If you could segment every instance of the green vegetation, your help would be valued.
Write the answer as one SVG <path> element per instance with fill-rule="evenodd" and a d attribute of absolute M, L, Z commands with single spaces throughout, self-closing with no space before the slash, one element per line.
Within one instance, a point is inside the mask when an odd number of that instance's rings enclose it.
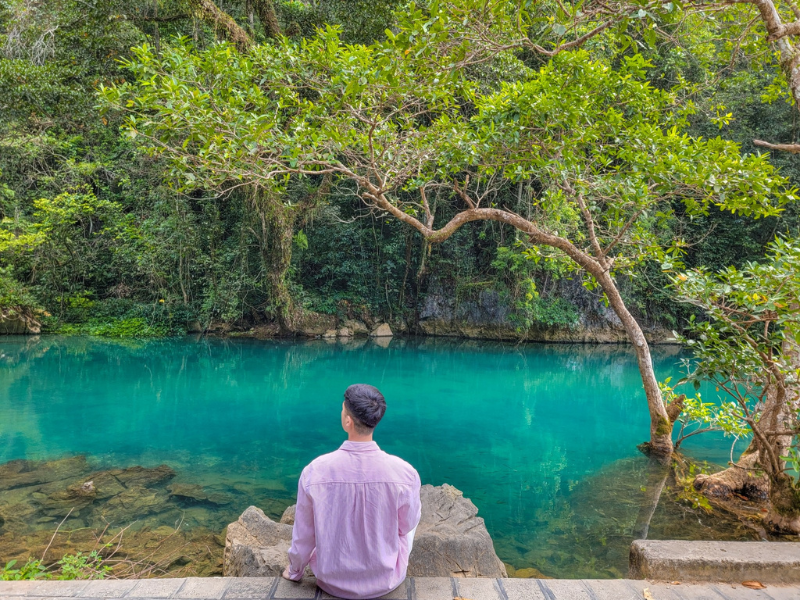
<path fill-rule="evenodd" d="M 104 563 L 104 559 L 98 551 L 94 550 L 87 553 L 79 552 L 63 556 L 60 560 L 51 565 L 45 565 L 43 560 L 29 559 L 25 564 L 17 566 L 17 561 L 12 560 L 0 569 L 0 581 L 32 580 L 53 579 L 58 580 L 103 579 L 110 573 L 112 567 Z"/>
<path fill-rule="evenodd" d="M 429 109 L 447 105 L 449 118 L 470 116 L 452 109 L 475 102 L 482 114 L 457 136 L 440 124 L 430 129 L 429 145 L 454 177 L 479 154 L 488 169 L 471 187 L 485 186 L 492 171 L 491 202 L 528 217 L 546 215 L 549 228 L 575 227 L 577 215 L 552 184 L 565 174 L 557 171 L 595 143 L 580 120 L 601 108 L 596 103 L 559 116 L 543 104 L 550 85 L 554 107 L 588 90 L 649 84 L 633 102 L 641 112 L 647 102 L 690 134 L 709 138 L 695 155 L 674 155 L 675 163 L 694 173 L 718 135 L 741 143 L 744 152 L 753 152 L 752 139 L 791 141 L 793 114 L 778 65 L 764 55 L 760 32 L 740 29 L 738 12 L 719 20 L 696 14 L 680 25 L 672 8 L 629 19 L 587 41 L 580 53 L 566 52 L 551 59 L 536 48 L 552 51 L 590 24 L 594 8 L 577 21 L 547 3 L 521 16 L 537 37 L 514 41 L 514 10 L 495 6 L 493 39 L 486 38 L 472 4 L 444 4 L 392 14 L 401 4 L 333 2 L 310 6 L 295 2 L 230 2 L 221 7 L 253 44 L 249 59 L 215 41 L 237 33 L 206 25 L 194 2 L 101 0 L 93 12 L 72 0 L 49 12 L 26 0 L 7 0 L 0 10 L 0 219 L 3 294 L 14 292 L 14 304 L 48 312 L 44 330 L 145 335 L 179 333 L 192 321 L 248 327 L 273 318 L 291 333 L 299 309 L 415 322 L 426 295 L 436 289 L 457 297 L 459 290 L 497 290 L 511 311 L 510 320 L 523 337 L 531 327 L 575 327 L 596 290 L 577 296 L 569 278 L 580 277 L 559 253 L 535 246 L 504 223 L 471 222 L 441 245 L 426 245 L 419 236 L 352 199 L 359 191 L 342 180 L 323 181 L 323 176 L 294 177 L 278 191 L 260 192 L 204 171 L 191 173 L 162 158 L 141 154 L 139 141 L 120 131 L 121 113 L 96 109 L 96 90 L 136 79 L 130 48 L 146 42 L 153 57 L 205 61 L 199 68 L 237 78 L 228 85 L 251 86 L 253 71 L 273 59 L 269 77 L 302 76 L 301 57 L 342 66 L 343 100 L 371 94 L 386 73 L 370 73 L 366 62 L 348 72 L 343 60 L 376 61 L 361 45 L 347 50 L 338 43 L 378 44 L 386 58 L 415 47 L 397 67 L 413 69 L 399 90 L 427 80 Z M 791 203 L 777 216 L 757 220 L 712 206 L 691 214 L 682 209 L 648 210 L 630 231 L 630 266 L 617 258 L 615 273 L 632 272 L 621 287 L 628 306 L 644 321 L 682 328 L 687 311 L 668 297 L 662 267 L 675 261 L 651 260 L 648 248 L 671 248 L 686 265 L 716 269 L 758 258 L 776 233 L 796 231 L 796 207 Z M 516 139 L 507 125 L 533 116 L 562 132 L 576 132 L 549 151 L 562 153 L 559 161 L 533 166 L 496 141 Z M 599 194 L 638 194 L 630 169 L 614 181 L 585 178 L 599 161 L 635 160 L 634 147 L 622 145 L 571 166 L 568 178 Z M 476 49 L 497 54 L 493 61 L 475 61 L 460 47 L 448 48 L 454 68 L 440 70 L 442 56 L 417 52 L 424 42 L 434 48 L 447 32 L 474 36 Z M 448 222 L 460 209 L 451 190 L 430 189 L 436 222 Z M 428 175 L 420 172 L 397 191 L 406 206 Z M 769 159 L 794 183 L 796 166 L 779 152 Z M 683 37 L 680 49 L 653 33 L 656 22 Z M 266 24 L 271 9 L 287 39 L 277 41 Z M 750 176 L 768 167 L 767 156 L 751 158 Z M 625 218 L 589 202 L 611 225 Z M 396 165 L 420 147 L 413 145 L 392 159 Z M 514 266 L 503 252 L 513 252 L 528 263 Z M 82 296 L 93 303 L 78 312 L 72 304 Z M 642 132 L 615 132 L 626 144 Z M 315 27 L 340 26 L 317 38 Z M 534 113 L 509 111 L 509 102 Z M 510 51 L 494 52 L 503 39 Z M 522 135 L 517 142 L 522 149 L 531 140 Z M 507 173 L 513 162 L 526 168 Z"/>

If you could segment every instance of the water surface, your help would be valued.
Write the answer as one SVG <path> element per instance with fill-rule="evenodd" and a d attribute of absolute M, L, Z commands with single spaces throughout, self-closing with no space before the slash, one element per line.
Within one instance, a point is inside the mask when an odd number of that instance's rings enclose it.
<path fill-rule="evenodd" d="M 437 339 L 294 343 L 278 341 L 181 338 L 151 341 L 117 342 L 84 337 L 46 337 L 0 339 L 0 463 L 16 459 L 46 460 L 83 453 L 99 468 L 168 464 L 178 473 L 175 481 L 202 485 L 209 491 L 229 494 L 231 501 L 223 506 L 195 506 L 182 512 L 183 527 L 207 527 L 219 531 L 252 503 L 274 516 L 294 499 L 299 471 L 314 457 L 336 449 L 344 438 L 339 422 L 343 390 L 351 383 L 370 383 L 382 389 L 389 408 L 375 435 L 379 446 L 416 466 L 423 483 L 455 485 L 478 506 L 502 560 L 518 569 L 534 568 L 552 577 L 622 576 L 627 568 L 627 548 L 646 497 L 647 462 L 635 448 L 649 436 L 646 402 L 633 353 L 626 346 L 502 344 Z M 748 537 L 741 530 L 716 532 L 703 515 L 665 500 L 654 512 L 649 537 Z M 693 437 L 685 448 L 695 459 L 726 463 L 731 443 L 717 435 Z M 660 378 L 679 375 L 677 349 L 655 348 L 656 371 Z M 141 516 L 141 522 L 173 525 L 175 515 L 152 512 Z M 54 528 L 59 519 L 44 518 L 31 527 Z"/>

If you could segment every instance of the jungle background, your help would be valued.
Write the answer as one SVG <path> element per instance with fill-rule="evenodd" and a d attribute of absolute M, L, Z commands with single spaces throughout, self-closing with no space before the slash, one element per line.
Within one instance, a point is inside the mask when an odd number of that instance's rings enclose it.
<path fill-rule="evenodd" d="M 584 288 L 580 277 L 555 263 L 526 260 L 513 228 L 496 222 L 477 222 L 464 227 L 444 244 L 427 245 L 418 233 L 357 203 L 346 183 L 334 182 L 312 189 L 299 184 L 288 189 L 294 209 L 289 219 L 259 209 L 259 202 L 242 189 L 178 191 L 167 164 L 140 151 L 121 128 L 122 116 L 100 109 L 95 90 L 133 77 L 122 62 L 132 47 L 146 43 L 157 50 L 181 36 L 201 49 L 230 36 L 223 19 L 230 17 L 257 44 L 281 32 L 297 42 L 327 24 L 340 27 L 344 41 L 363 44 L 384 38 L 401 3 L 390 0 L 319 0 L 315 2 L 247 0 L 126 0 L 3 0 L 0 4 L 0 311 L 30 314 L 46 331 L 116 336 L 159 336 L 195 331 L 280 331 L 274 324 L 278 307 L 291 302 L 291 329 L 300 334 L 355 318 L 370 326 L 386 320 L 396 330 L 418 333 L 459 333 L 481 337 L 503 337 L 509 330 L 522 339 L 595 339 L 586 332 L 604 325 L 601 293 Z M 733 23 L 721 13 L 685 38 L 645 40 L 632 35 L 627 48 L 596 41 L 586 46 L 590 52 L 615 60 L 638 52 L 651 62 L 647 74 L 654 88 L 667 89 L 680 85 L 686 106 L 692 106 L 691 135 L 735 140 L 746 153 L 757 153 L 754 138 L 789 144 L 797 140 L 797 114 L 759 22 Z M 686 240 L 684 266 L 715 270 L 763 258 L 765 247 L 779 235 L 796 236 L 800 223 L 796 204 L 788 204 L 779 217 L 756 219 L 713 209 L 706 215 L 674 220 L 675 235 Z M 645 326 L 681 331 L 693 308 L 674 302 L 663 265 L 650 260 L 620 284 L 627 302 Z M 796 154 L 775 151 L 770 159 L 794 185 L 800 181 Z M 507 198 L 505 205 L 522 209 L 533 190 L 522 183 Z M 530 66 L 541 66 L 546 56 L 520 53 Z M 470 320 L 475 327 L 446 326 L 459 318 Z"/>

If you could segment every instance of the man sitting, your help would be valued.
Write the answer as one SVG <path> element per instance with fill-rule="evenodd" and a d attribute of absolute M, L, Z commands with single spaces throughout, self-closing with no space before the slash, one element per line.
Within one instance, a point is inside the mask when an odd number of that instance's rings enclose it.
<path fill-rule="evenodd" d="M 320 588 L 329 594 L 348 599 L 376 598 L 397 588 L 405 578 L 415 531 L 421 515 L 420 478 L 415 469 L 401 458 L 382 452 L 372 438 L 374 429 L 385 413 L 385 399 L 377 388 L 362 383 L 346 388 L 340 421 L 349 438 L 337 451 L 316 458 L 303 470 L 299 480 L 295 520 L 289 556 L 290 563 L 283 572 L 283 577 L 300 582 L 306 565 L 310 565 Z"/>

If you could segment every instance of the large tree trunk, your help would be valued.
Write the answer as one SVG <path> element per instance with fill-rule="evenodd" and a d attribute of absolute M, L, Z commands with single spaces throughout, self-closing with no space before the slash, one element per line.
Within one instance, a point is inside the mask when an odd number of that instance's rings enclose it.
<path fill-rule="evenodd" d="M 274 6 L 271 0 L 252 0 L 254 9 L 260 20 L 264 29 L 265 35 L 270 38 L 276 38 L 280 36 L 281 32 Z"/>
<path fill-rule="evenodd" d="M 293 229 L 296 212 L 294 208 L 285 206 L 281 202 L 267 197 L 263 191 L 256 190 L 252 199 L 260 224 L 260 244 L 262 260 L 269 284 L 270 297 L 273 307 L 273 313 L 278 323 L 282 335 L 291 335 L 294 331 L 294 304 L 287 283 L 288 272 L 291 265 Z"/>
<path fill-rule="evenodd" d="M 243 52 L 248 50 L 252 45 L 252 40 L 245 30 L 237 24 L 235 20 L 229 15 L 223 11 L 211 0 L 189 0 L 190 5 L 198 17 L 217 31 L 227 40 L 233 43 Z"/>
<path fill-rule="evenodd" d="M 607 297 L 611 306 L 622 322 L 637 358 L 638 366 L 648 404 L 650 419 L 650 440 L 643 449 L 650 454 L 661 457 L 669 457 L 673 451 L 672 432 L 674 423 L 678 414 L 671 415 L 667 412 L 654 370 L 648 342 L 639 324 L 628 310 L 613 279 L 605 268 L 601 273 L 592 273 L 599 282 Z"/>

